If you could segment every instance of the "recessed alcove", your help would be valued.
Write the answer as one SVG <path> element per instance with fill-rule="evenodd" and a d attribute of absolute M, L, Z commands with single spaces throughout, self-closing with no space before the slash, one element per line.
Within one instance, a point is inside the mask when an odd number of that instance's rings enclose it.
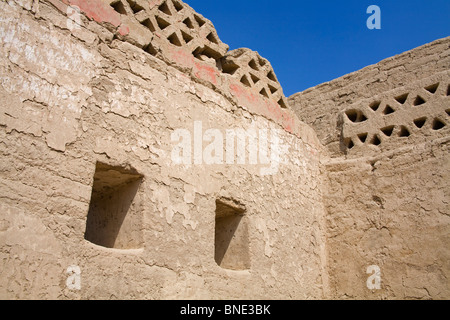
<path fill-rule="evenodd" d="M 142 233 L 142 208 L 140 198 L 138 191 L 143 177 L 133 169 L 112 166 L 102 163 L 97 163 L 95 171 L 91 197 L 86 223 L 85 239 L 97 245 L 108 248 L 123 249 L 134 249 L 141 248 L 143 244 Z"/>
<path fill-rule="evenodd" d="M 215 223 L 215 260 L 218 265 L 224 269 L 237 270 L 245 270 L 250 268 L 249 244 L 248 225 L 247 217 L 245 214 L 245 208 L 230 201 L 225 200 L 216 200 Z"/>

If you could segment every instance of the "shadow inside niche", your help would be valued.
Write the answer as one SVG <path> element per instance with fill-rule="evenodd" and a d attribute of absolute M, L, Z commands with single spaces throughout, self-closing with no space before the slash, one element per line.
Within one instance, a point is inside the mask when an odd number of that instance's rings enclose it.
<path fill-rule="evenodd" d="M 131 171 L 127 171 L 122 168 L 114 167 L 97 163 L 92 192 L 86 224 L 85 239 L 95 244 L 108 248 L 126 249 L 139 248 L 142 244 L 142 220 L 139 199 L 135 199 L 143 176 Z"/>
<path fill-rule="evenodd" d="M 249 246 L 247 218 L 244 214 L 245 211 L 240 208 L 235 208 L 218 200 L 217 199 L 216 204 L 215 237 L 215 260 L 218 265 L 223 268 L 233 270 L 244 270 L 250 268 Z"/>

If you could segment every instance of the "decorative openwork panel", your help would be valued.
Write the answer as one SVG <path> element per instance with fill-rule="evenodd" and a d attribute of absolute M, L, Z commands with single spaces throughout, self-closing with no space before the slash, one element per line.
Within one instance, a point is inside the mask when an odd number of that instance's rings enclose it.
<path fill-rule="evenodd" d="M 341 139 L 341 145 L 349 155 L 374 150 L 387 150 L 411 143 L 431 138 L 438 138 L 448 134 L 450 122 L 450 84 L 447 72 L 438 76 L 421 81 L 403 89 L 391 91 L 370 100 L 365 100 L 347 108 L 343 113 L 343 127 Z"/>
<path fill-rule="evenodd" d="M 174 0 L 158 1 L 134 0 L 114 0 L 109 3 L 122 17 L 131 28 L 132 31 L 127 35 L 127 38 L 150 53 L 155 54 L 159 51 L 164 50 L 165 44 L 170 44 L 174 46 L 187 48 L 195 55 L 200 58 L 204 56 L 218 60 L 228 51 L 228 46 L 221 42 L 212 23 L 183 2 Z"/>
<path fill-rule="evenodd" d="M 262 57 L 256 52 L 245 48 L 241 48 L 229 52 L 222 60 L 222 66 L 223 72 L 230 74 L 246 86 L 251 88 L 255 88 L 262 96 L 276 100 L 282 108 L 286 108 L 288 104 L 272 67 L 269 61 Z"/>
<path fill-rule="evenodd" d="M 122 23 L 130 29 L 124 36 L 118 33 L 116 37 L 130 42 L 156 57 L 171 57 L 170 52 L 177 48 L 183 48 L 188 51 L 199 60 L 213 63 L 219 72 L 231 75 L 244 85 L 255 90 L 263 97 L 275 100 L 283 108 L 287 108 L 288 102 L 269 62 L 257 53 L 249 49 L 239 49 L 227 52 L 229 47 L 221 41 L 212 23 L 183 2 L 176 0 L 108 0 L 112 8 L 120 14 Z"/>

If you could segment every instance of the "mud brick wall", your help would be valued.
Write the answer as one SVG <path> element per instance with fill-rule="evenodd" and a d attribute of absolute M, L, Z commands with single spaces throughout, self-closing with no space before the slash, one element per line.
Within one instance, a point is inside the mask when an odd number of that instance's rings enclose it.
<path fill-rule="evenodd" d="M 342 148 L 349 158 L 389 151 L 401 147 L 424 142 L 448 136 L 450 127 L 450 72 L 447 71 L 396 89 L 350 105 L 341 115 L 343 119 L 341 137 Z"/>
<path fill-rule="evenodd" d="M 250 88 L 222 70 L 221 64 L 228 48 L 221 43 L 210 22 L 181 2 L 175 1 L 0 1 L 0 297 L 8 299 L 220 299 L 321 298 L 327 295 L 326 260 L 321 164 L 324 150 L 311 128 L 299 121 L 293 113 L 279 105 L 280 95 L 262 96 L 257 88 Z M 207 132 L 224 137 L 228 129 L 248 132 L 245 151 L 254 149 L 252 132 L 269 138 L 269 150 L 280 151 L 275 163 L 251 163 L 248 154 L 243 164 L 238 163 L 238 152 L 230 165 L 225 161 L 179 164 L 171 156 L 179 141 L 172 138 L 177 132 L 188 133 L 195 149 L 199 123 L 203 153 L 207 155 Z M 79 275 L 79 288 L 70 286 L 70 277 Z M 81 11 L 78 19 L 67 16 L 77 8 Z M 280 143 L 271 148 L 273 138 Z"/>
<path fill-rule="evenodd" d="M 324 200 L 327 211 L 327 235 L 328 265 L 331 296 L 337 299 L 447 299 L 450 290 L 448 281 L 450 252 L 448 248 L 450 229 L 449 205 L 450 193 L 448 182 L 450 178 L 449 145 L 449 136 L 428 142 L 407 147 L 371 157 L 362 157 L 355 159 L 330 161 L 327 165 L 329 181 L 328 190 Z M 370 290 L 365 283 L 368 278 L 367 268 L 373 265 L 380 267 L 381 285 L 380 290 Z"/>
<path fill-rule="evenodd" d="M 314 128 L 323 144 L 330 150 L 332 156 L 339 156 L 344 154 L 348 151 L 349 137 L 342 134 L 343 126 L 347 119 L 342 114 L 350 108 L 364 110 L 364 117 L 369 117 L 376 111 L 367 109 L 374 103 L 373 109 L 378 102 L 387 104 L 386 98 L 394 99 L 410 93 L 407 105 L 413 105 L 416 97 L 414 90 L 425 89 L 438 83 L 434 78 L 446 79 L 440 89 L 442 94 L 446 95 L 445 81 L 448 81 L 448 72 L 450 64 L 450 37 L 441 39 L 415 49 L 384 60 L 377 64 L 372 65 L 360 70 L 293 95 L 289 99 L 289 103 L 300 119 Z M 436 102 L 441 104 L 442 109 L 437 113 L 430 114 L 431 121 L 440 114 L 439 119 L 448 125 L 448 118 L 443 116 L 443 106 L 441 102 Z M 395 110 L 403 104 L 396 101 L 391 101 L 391 107 Z M 412 130 L 416 127 L 409 122 L 406 126 Z M 397 146 L 409 140 L 397 140 Z M 353 143 L 359 145 L 359 139 L 352 139 Z M 390 112 L 381 108 L 377 113 Z M 386 126 L 394 125 L 392 121 L 387 121 Z M 372 131 L 368 141 L 376 132 Z M 381 127 L 376 129 L 382 129 L 384 124 L 380 123 Z M 406 124 L 398 122 L 398 126 Z M 431 100 L 427 105 L 434 104 Z M 383 139 L 381 133 L 378 139 Z M 417 82 L 416 86 L 410 85 Z M 429 96 L 426 92 L 422 94 Z M 425 116 L 424 111 L 421 116 Z"/>
<path fill-rule="evenodd" d="M 436 41 L 286 99 L 270 62 L 254 51 L 244 48 L 231 51 L 220 39 L 211 22 L 180 0 L 0 0 L 0 299 L 446 299 L 450 298 L 449 207 L 449 38 Z M 377 266 L 381 273 L 380 289 L 370 289 L 367 285 L 369 266 Z"/>
<path fill-rule="evenodd" d="M 324 201 L 327 212 L 327 236 L 328 266 L 331 297 L 342 299 L 446 299 L 450 291 L 448 279 L 450 252 L 447 247 L 450 232 L 449 203 L 450 195 L 448 185 L 450 174 L 449 149 L 450 101 L 450 65 L 449 50 L 450 38 L 445 38 L 382 61 L 376 64 L 297 94 L 289 98 L 290 105 L 301 119 L 313 127 L 322 143 L 327 147 L 331 158 L 326 163 L 328 182 L 324 196 Z M 371 291 L 363 280 L 368 279 L 368 266 L 378 266 L 381 276 L 381 289 Z"/>

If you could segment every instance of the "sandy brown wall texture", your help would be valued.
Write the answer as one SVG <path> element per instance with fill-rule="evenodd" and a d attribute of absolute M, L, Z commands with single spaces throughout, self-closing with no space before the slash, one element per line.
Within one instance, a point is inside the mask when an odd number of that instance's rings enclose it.
<path fill-rule="evenodd" d="M 313 126 L 322 142 L 329 150 L 332 159 L 327 163 L 328 189 L 323 196 L 327 213 L 327 232 L 328 270 L 330 278 L 330 296 L 334 298 L 445 299 L 450 298 L 450 249 L 450 206 L 450 164 L 449 160 L 450 122 L 450 38 L 445 38 L 383 61 L 377 64 L 295 95 L 288 100 L 300 118 Z M 376 282 L 374 275 L 379 280 L 378 287 L 374 286 Z"/>
<path fill-rule="evenodd" d="M 117 299 L 303 299 L 344 298 L 449 299 L 449 125 L 449 38 L 436 41 L 286 99 L 269 61 L 249 49 L 230 50 L 221 41 L 212 23 L 179 0 L 13 0 L 0 2 L 0 298 Z"/>
<path fill-rule="evenodd" d="M 31 1 L 0 1 L 0 298 L 119 299 L 215 298 L 222 299 L 285 299 L 322 298 L 327 296 L 327 286 L 324 207 L 322 203 L 324 150 L 312 129 L 300 122 L 286 107 L 286 102 L 269 62 L 250 50 L 235 51 L 226 56 L 227 46 L 221 43 L 210 22 L 179 1 Z M 221 156 L 220 151 L 229 142 L 220 139 L 244 129 L 257 144 L 259 157 L 251 158 L 256 145 L 246 144 L 244 150 Z"/>
<path fill-rule="evenodd" d="M 392 153 L 346 161 L 332 161 L 327 166 L 329 181 L 329 190 L 325 200 L 328 216 L 327 241 L 331 295 L 333 298 L 380 299 L 448 299 L 450 294 L 449 273 L 450 269 L 449 260 L 450 223 L 449 208 L 450 191 L 448 185 L 450 177 L 449 148 L 449 139 L 445 138 L 399 150 Z M 368 269 L 371 265 L 379 268 L 381 281 L 379 289 L 369 290 L 366 282 L 374 272 Z"/>
<path fill-rule="evenodd" d="M 392 95 L 387 97 L 393 100 L 398 97 L 410 93 L 407 105 L 413 105 L 416 93 L 423 94 L 415 90 L 421 90 L 434 85 L 441 79 L 446 79 L 439 88 L 441 92 L 447 90 L 448 75 L 450 64 L 450 36 L 422 46 L 407 52 L 384 60 L 377 64 L 372 65 L 360 70 L 293 95 L 289 99 L 289 103 L 300 119 L 314 128 L 320 140 L 329 150 L 333 157 L 345 154 L 347 149 L 345 140 L 342 136 L 343 124 L 347 118 L 341 116 L 343 111 L 348 109 L 355 104 L 366 109 L 372 105 L 376 107 L 376 102 L 384 102 L 383 107 L 388 103 L 395 110 L 403 104 L 397 101 L 380 101 L 380 96 L 387 92 L 393 90 Z M 370 110 L 363 110 L 366 117 L 371 116 Z M 424 99 L 430 96 L 431 92 L 424 92 Z M 379 109 L 377 115 L 385 112 L 384 108 Z M 410 87 L 412 83 L 417 83 L 417 86 Z M 358 139 L 352 143 L 358 144 Z"/>

